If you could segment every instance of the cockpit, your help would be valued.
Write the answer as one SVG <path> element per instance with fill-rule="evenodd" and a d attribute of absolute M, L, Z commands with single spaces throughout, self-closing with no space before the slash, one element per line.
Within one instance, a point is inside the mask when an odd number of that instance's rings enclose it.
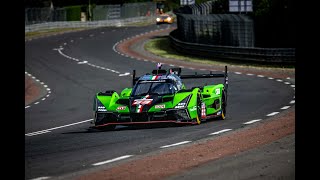
<path fill-rule="evenodd" d="M 173 94 L 178 90 L 177 88 L 172 81 L 173 80 L 163 80 L 155 81 L 149 80 L 145 80 L 143 81 L 139 81 L 134 88 L 131 95 L 134 96 L 141 96 L 149 94 L 150 95 L 164 95 Z"/>

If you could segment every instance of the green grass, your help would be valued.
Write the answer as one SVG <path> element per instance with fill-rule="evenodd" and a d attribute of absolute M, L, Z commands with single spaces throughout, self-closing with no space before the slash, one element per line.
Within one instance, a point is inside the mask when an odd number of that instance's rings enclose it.
<path fill-rule="evenodd" d="M 153 21 L 145 21 L 141 22 L 138 22 L 130 23 L 126 26 L 146 26 L 154 24 L 156 24 L 156 21 L 152 22 Z"/>
<path fill-rule="evenodd" d="M 38 31 L 30 32 L 26 32 L 25 34 L 25 38 L 32 38 L 42 36 L 48 35 L 52 35 L 58 33 L 74 31 L 85 30 L 90 28 L 56 28 L 54 29 L 49 29 Z M 137 23 L 132 23 L 127 26 L 146 26 L 152 24 L 152 22 L 139 22 Z M 91 27 L 90 29 L 92 29 Z"/>
<path fill-rule="evenodd" d="M 37 37 L 37 36 L 50 35 L 57 33 L 64 32 L 74 31 L 88 29 L 86 28 L 57 28 L 55 29 L 50 29 L 38 31 L 32 32 L 26 32 L 25 35 L 26 38 Z"/>
<path fill-rule="evenodd" d="M 32 32 L 26 32 L 25 34 L 25 38 L 31 38 L 41 36 L 47 35 L 51 35 L 57 33 L 66 32 L 82 30 L 88 29 L 90 28 L 56 28 L 52 29 L 49 29 L 43 30 Z M 141 22 L 131 23 L 126 26 L 146 26 L 148 25 L 155 24 L 155 22 L 145 21 L 143 22 Z M 92 29 L 91 27 L 90 29 Z"/>
<path fill-rule="evenodd" d="M 172 48 L 171 48 L 168 36 L 162 36 L 164 37 L 160 37 L 154 38 L 145 43 L 144 49 L 158 56 L 165 58 L 173 59 L 192 62 L 204 64 L 219 65 L 223 65 L 248 67 L 263 68 L 278 68 L 295 69 L 294 65 L 288 65 L 270 64 L 266 64 L 247 62 L 241 62 L 233 60 L 223 60 L 207 58 L 198 57 L 190 55 L 183 54 L 178 52 Z"/>

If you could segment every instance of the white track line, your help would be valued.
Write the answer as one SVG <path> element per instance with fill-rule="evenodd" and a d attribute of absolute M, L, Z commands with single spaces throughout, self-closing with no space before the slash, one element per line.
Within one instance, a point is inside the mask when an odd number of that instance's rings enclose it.
<path fill-rule="evenodd" d="M 208 134 L 210 135 L 215 135 L 226 132 L 231 130 L 233 129 L 226 129 L 216 132 Z"/>
<path fill-rule="evenodd" d="M 92 164 L 93 166 L 97 166 L 113 162 L 128 158 L 134 156 L 132 155 L 126 155 L 112 159 L 96 163 Z"/>
<path fill-rule="evenodd" d="M 24 135 L 28 136 L 32 136 L 46 133 L 51 132 L 53 130 L 54 130 L 66 127 L 75 125 L 83 123 L 90 121 L 94 120 L 93 119 L 90 119 L 86 120 L 74 123 L 61 126 L 48 129 L 34 132 L 28 133 Z"/>
<path fill-rule="evenodd" d="M 290 108 L 290 106 L 285 106 L 280 109 L 284 110 Z"/>
<path fill-rule="evenodd" d="M 189 143 L 192 141 L 184 141 L 182 142 L 181 142 L 169 145 L 162 146 L 159 148 L 166 148 L 174 146 L 182 145 L 183 144 Z"/>
<path fill-rule="evenodd" d="M 39 178 L 29 179 L 32 180 L 43 180 L 51 178 L 49 177 L 37 177 Z"/>
<path fill-rule="evenodd" d="M 42 82 L 34 76 L 27 72 L 25 72 L 25 74 L 32 78 L 35 82 L 40 84 L 42 85 L 44 89 L 46 89 L 47 92 L 45 96 L 48 97 L 49 97 L 50 92 L 51 94 L 51 89 L 47 87 L 49 86 L 47 85 L 43 82 Z M 40 101 L 36 101 L 38 102 L 34 102 L 33 105 L 36 105 L 40 103 Z M 30 103 L 29 105 L 25 106 L 25 110 L 26 109 L 31 107 Z M 47 100 L 46 99 L 46 98 L 42 98 L 41 101 Z"/>
<path fill-rule="evenodd" d="M 75 58 L 72 57 L 67 55 L 62 52 L 63 48 L 56 48 L 53 50 L 57 50 L 59 53 L 61 55 L 67 58 L 78 62 L 77 64 L 81 65 L 86 64 L 84 65 L 88 65 L 92 67 L 104 70 L 110 71 L 117 74 L 120 74 L 120 72 L 104 67 L 96 65 L 90 63 L 86 60 L 82 60 Z M 128 72 L 124 72 L 126 73 L 121 74 L 121 76 L 126 76 L 131 74 Z M 115 48 L 115 47 L 116 46 L 112 47 Z"/>
<path fill-rule="evenodd" d="M 279 113 L 280 112 L 273 112 L 267 115 L 268 116 L 273 116 Z"/>
<path fill-rule="evenodd" d="M 263 119 L 259 119 L 255 120 L 252 120 L 244 123 L 242 124 L 247 124 L 245 125 L 250 124 L 251 124 L 262 120 Z"/>

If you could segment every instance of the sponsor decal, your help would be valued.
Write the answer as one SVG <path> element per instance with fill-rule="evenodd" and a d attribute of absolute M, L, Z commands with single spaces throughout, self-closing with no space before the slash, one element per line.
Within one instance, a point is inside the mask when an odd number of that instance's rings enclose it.
<path fill-rule="evenodd" d="M 156 82 L 167 82 L 164 80 L 144 80 L 139 82 L 140 83 L 150 83 L 153 82 L 151 83 Z"/>
<path fill-rule="evenodd" d="M 105 107 L 103 106 L 98 106 L 98 111 L 105 111 L 103 112 L 107 111 Z"/>
<path fill-rule="evenodd" d="M 108 111 L 105 109 L 98 109 L 98 111 L 104 112 Z"/>
<path fill-rule="evenodd" d="M 131 104 L 134 105 L 145 105 L 152 104 L 150 103 L 154 100 L 152 99 L 135 99 L 133 103 Z"/>
<path fill-rule="evenodd" d="M 201 107 L 201 117 L 202 119 L 206 118 L 206 107 L 204 102 L 202 102 Z"/>
<path fill-rule="evenodd" d="M 179 103 L 174 107 L 178 109 L 180 108 L 184 108 L 186 105 L 186 103 Z"/>
<path fill-rule="evenodd" d="M 216 96 L 217 95 L 221 94 L 220 93 L 220 89 L 215 89 Z"/>
<path fill-rule="evenodd" d="M 157 109 L 162 108 L 160 109 L 165 108 L 165 105 L 164 104 L 160 105 L 155 105 L 156 110 Z"/>
<path fill-rule="evenodd" d="M 184 108 L 184 106 L 175 106 L 176 109 Z"/>
<path fill-rule="evenodd" d="M 196 111 L 197 109 L 197 107 L 195 106 L 190 109 L 191 113 L 192 111 Z"/>
<path fill-rule="evenodd" d="M 119 106 L 119 108 L 118 106 L 116 110 L 125 110 L 126 108 L 126 106 Z"/>
<path fill-rule="evenodd" d="M 141 113 L 142 111 L 143 106 L 141 105 L 139 105 L 136 110 L 137 113 Z"/>
<path fill-rule="evenodd" d="M 137 105 L 136 111 L 137 113 L 141 113 L 144 105 L 148 105 L 152 103 L 151 102 L 154 100 L 152 99 L 146 99 L 150 97 L 150 95 L 146 95 L 144 98 L 140 99 L 135 99 L 133 103 L 132 102 L 132 106 Z"/>
<path fill-rule="evenodd" d="M 135 99 L 133 103 L 131 104 L 134 105 L 147 105 L 152 104 L 150 103 L 154 100 L 152 99 L 147 99 L 151 96 L 149 95 L 147 95 L 141 99 Z"/>
<path fill-rule="evenodd" d="M 153 76 L 152 75 L 151 80 L 157 80 L 159 76 L 160 75 L 155 75 L 157 76 Z"/>

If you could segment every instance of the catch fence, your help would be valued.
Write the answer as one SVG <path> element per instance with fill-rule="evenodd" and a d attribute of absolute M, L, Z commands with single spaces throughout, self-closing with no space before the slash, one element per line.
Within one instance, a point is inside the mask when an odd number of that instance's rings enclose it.
<path fill-rule="evenodd" d="M 79 7 L 79 13 L 76 17 L 78 18 L 70 20 L 68 17 L 68 12 L 67 7 L 61 8 L 46 7 L 44 8 L 25 8 L 25 26 L 35 24 L 55 22 L 60 22 L 64 23 L 67 21 L 99 21 L 121 19 L 129 19 L 146 16 L 147 17 L 152 17 L 156 16 L 156 2 L 144 2 L 142 3 L 125 3 L 121 5 L 120 4 L 114 5 L 91 5 L 92 9 L 90 11 L 87 6 Z M 84 18 L 81 16 L 85 16 Z"/>
<path fill-rule="evenodd" d="M 177 31 L 178 39 L 188 42 L 192 43 L 205 44 L 226 46 L 249 47 L 254 47 L 254 32 L 253 21 L 249 17 L 244 15 L 228 14 L 215 14 L 203 15 L 181 14 L 177 14 Z"/>
<path fill-rule="evenodd" d="M 204 3 L 189 5 L 178 8 L 175 12 L 177 19 L 177 29 L 170 33 L 171 46 L 178 51 L 184 53 L 199 56 L 224 59 L 229 59 L 243 61 L 248 61 L 272 63 L 295 63 L 295 48 L 263 48 L 255 46 L 255 30 L 254 21 L 251 16 L 246 14 L 224 13 L 217 13 L 217 9 L 219 9 L 217 1 L 208 1 Z"/>

